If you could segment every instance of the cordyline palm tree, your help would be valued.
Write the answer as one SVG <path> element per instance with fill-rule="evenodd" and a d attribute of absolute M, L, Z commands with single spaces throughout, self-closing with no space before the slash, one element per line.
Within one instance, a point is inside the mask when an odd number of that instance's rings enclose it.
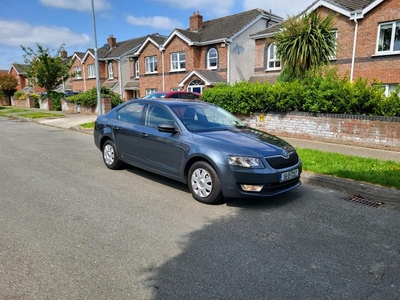
<path fill-rule="evenodd" d="M 276 33 L 274 40 L 277 48 L 277 55 L 282 62 L 284 76 L 290 79 L 299 78 L 303 78 L 308 70 L 329 63 L 331 58 L 335 56 L 337 47 L 337 43 L 334 31 L 334 22 L 335 14 L 331 13 L 324 18 L 314 11 L 299 17 L 292 17 L 285 21 L 282 29 Z"/>

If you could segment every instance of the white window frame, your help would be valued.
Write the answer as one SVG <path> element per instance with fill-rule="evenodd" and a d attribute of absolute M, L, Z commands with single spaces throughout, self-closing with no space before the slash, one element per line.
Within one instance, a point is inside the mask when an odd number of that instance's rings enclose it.
<path fill-rule="evenodd" d="M 139 73 L 139 60 L 136 60 L 134 67 L 135 71 L 135 78 L 139 78 L 140 74 Z"/>
<path fill-rule="evenodd" d="M 149 88 L 147 89 L 146 90 L 146 95 L 153 93 L 155 93 L 159 90 L 156 88 Z"/>
<path fill-rule="evenodd" d="M 94 64 L 89 64 L 88 67 L 88 78 L 92 78 L 96 77 L 95 66 Z"/>
<path fill-rule="evenodd" d="M 277 58 L 276 53 L 276 45 L 272 43 L 273 44 L 270 44 L 268 48 L 267 59 L 267 69 L 268 71 L 275 70 L 281 70 L 281 61 Z M 274 65 L 270 66 L 271 62 Z M 272 54 L 274 55 L 271 55 Z"/>
<path fill-rule="evenodd" d="M 74 69 L 75 73 L 75 79 L 81 79 L 82 77 L 81 72 L 81 68 L 80 66 L 76 66 Z"/>
<path fill-rule="evenodd" d="M 395 91 L 398 87 L 398 84 L 383 84 L 380 86 L 384 89 L 384 93 L 386 97 L 389 97 L 391 93 Z"/>
<path fill-rule="evenodd" d="M 211 70 L 219 68 L 218 67 L 218 51 L 214 48 L 212 48 L 208 50 L 207 55 L 207 69 L 211 69 Z M 215 65 L 213 65 L 212 60 L 215 60 Z"/>
<path fill-rule="evenodd" d="M 335 37 L 335 42 L 336 40 L 335 46 L 337 46 L 338 34 L 338 30 L 333 30 L 332 33 L 334 33 Z M 330 60 L 335 60 L 337 59 L 336 54 L 336 50 L 334 55 L 329 57 Z"/>
<path fill-rule="evenodd" d="M 114 63 L 110 62 L 108 64 L 108 79 L 113 79 L 114 77 L 113 68 L 113 64 Z"/>
<path fill-rule="evenodd" d="M 171 53 L 171 71 L 185 71 L 186 69 L 185 52 L 175 52 Z"/>
<path fill-rule="evenodd" d="M 146 72 L 146 74 L 157 73 L 157 56 L 150 56 L 145 58 Z"/>
<path fill-rule="evenodd" d="M 400 33 L 400 22 L 398 19 L 397 21 L 387 22 L 379 24 L 378 28 L 377 39 L 376 53 L 379 54 L 383 54 L 400 53 L 400 34 L 399 35 L 397 41 L 396 40 L 396 27 L 398 27 L 399 29 L 399 33 Z M 391 26 L 391 35 L 389 45 L 384 45 L 384 41 L 382 34 L 384 29 L 383 26 L 387 27 L 387 29 L 390 29 L 390 24 Z M 395 48 L 395 44 L 397 44 L 397 50 L 393 49 Z"/>
<path fill-rule="evenodd" d="M 205 85 L 204 86 L 204 82 L 198 79 L 195 79 L 191 81 L 188 86 L 188 91 L 190 92 L 194 92 L 195 87 L 196 88 L 200 88 L 200 93 L 202 93 Z"/>

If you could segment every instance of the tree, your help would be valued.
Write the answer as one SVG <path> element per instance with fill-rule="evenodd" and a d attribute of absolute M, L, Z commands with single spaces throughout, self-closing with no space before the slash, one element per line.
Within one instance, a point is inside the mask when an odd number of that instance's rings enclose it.
<path fill-rule="evenodd" d="M 9 103 L 10 107 L 11 105 L 11 96 L 15 91 L 18 84 L 18 82 L 16 78 L 15 78 L 10 74 L 0 74 L 0 90 L 4 92 L 4 94 L 8 97 Z"/>
<path fill-rule="evenodd" d="M 34 52 L 33 48 L 21 46 L 25 54 L 23 55 L 24 61 L 29 67 L 21 66 L 26 73 L 28 79 L 40 87 L 45 89 L 47 93 L 49 93 L 54 90 L 68 79 L 70 76 L 69 72 L 71 63 L 66 61 L 61 58 L 61 53 L 64 49 L 64 45 L 61 45 L 56 54 L 52 56 L 49 49 L 44 47 L 37 43 L 38 50 Z"/>
<path fill-rule="evenodd" d="M 313 11 L 311 13 L 298 17 L 292 17 L 286 20 L 281 30 L 275 34 L 274 41 L 277 46 L 277 55 L 282 62 L 283 66 L 282 74 L 289 79 L 303 78 L 308 70 L 330 63 L 330 59 L 335 56 L 337 48 L 337 42 L 334 30 L 334 22 L 335 14 L 331 13 L 324 18 L 317 12 Z"/>

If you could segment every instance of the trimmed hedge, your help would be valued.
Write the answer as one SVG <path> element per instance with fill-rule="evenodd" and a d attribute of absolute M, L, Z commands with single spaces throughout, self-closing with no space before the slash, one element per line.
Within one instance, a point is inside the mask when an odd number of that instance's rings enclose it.
<path fill-rule="evenodd" d="M 83 104 L 89 106 L 96 106 L 97 104 L 97 88 L 95 87 L 83 93 L 82 93 L 68 97 L 68 102 L 79 104 Z M 116 107 L 118 105 L 123 102 L 123 101 L 120 96 L 116 93 L 107 88 L 103 87 L 101 87 L 101 96 L 104 98 L 111 98 L 111 102 L 112 108 Z"/>
<path fill-rule="evenodd" d="M 350 82 L 347 76 L 340 77 L 335 68 L 328 68 L 308 73 L 304 79 L 290 82 L 277 82 L 276 84 L 239 82 L 232 86 L 228 84 L 217 84 L 212 88 L 203 90 L 202 101 L 214 103 L 235 114 L 250 114 L 254 112 L 261 112 L 276 111 L 280 112 L 291 111 L 301 111 L 315 113 L 330 113 L 385 116 L 400 116 L 400 86 L 388 97 L 384 96 L 384 91 L 380 83 L 374 82 L 369 82 L 365 79 L 359 77 L 355 82 Z"/>

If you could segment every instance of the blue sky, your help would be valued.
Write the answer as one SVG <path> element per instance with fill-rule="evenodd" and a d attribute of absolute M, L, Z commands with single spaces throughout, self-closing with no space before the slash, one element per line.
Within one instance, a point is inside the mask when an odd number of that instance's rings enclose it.
<path fill-rule="evenodd" d="M 311 4 L 314 0 L 244 0 L 240 1 L 234 0 L 94 0 L 97 43 L 98 48 L 104 45 L 110 35 L 114 35 L 118 42 L 154 33 L 169 35 L 174 28 L 189 28 L 189 17 L 195 12 L 199 11 L 204 21 L 242 12 L 255 8 L 264 9 L 284 18 L 298 13 Z M 70 56 L 76 51 L 84 52 L 89 48 L 95 47 L 92 12 L 92 0 L 0 0 L 0 70 L 8 70 L 13 62 L 23 63 L 23 51 L 20 45 L 37 50 L 37 43 L 50 49 L 54 55 L 63 43 Z"/>

